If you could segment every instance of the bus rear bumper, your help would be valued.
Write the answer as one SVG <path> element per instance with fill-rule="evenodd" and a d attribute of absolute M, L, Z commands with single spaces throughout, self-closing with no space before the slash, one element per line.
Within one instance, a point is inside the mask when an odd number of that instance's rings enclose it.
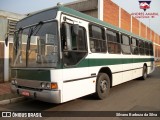
<path fill-rule="evenodd" d="M 60 92 L 59 90 L 52 91 L 54 90 L 44 90 L 40 91 L 32 90 L 27 89 L 19 88 L 15 85 L 11 85 L 11 89 L 13 93 L 17 93 L 18 94 L 26 97 L 31 98 L 42 101 L 52 103 L 61 103 L 61 99 Z"/>

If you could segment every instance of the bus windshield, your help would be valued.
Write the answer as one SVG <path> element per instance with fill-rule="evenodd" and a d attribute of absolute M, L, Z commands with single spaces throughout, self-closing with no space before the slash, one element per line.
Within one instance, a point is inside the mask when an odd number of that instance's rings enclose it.
<path fill-rule="evenodd" d="M 57 66 L 58 58 L 58 37 L 57 22 L 52 20 L 53 21 L 44 22 L 40 22 L 31 26 L 25 28 L 20 29 L 15 33 L 14 46 L 14 53 L 13 66 L 16 67 L 55 67 Z"/>

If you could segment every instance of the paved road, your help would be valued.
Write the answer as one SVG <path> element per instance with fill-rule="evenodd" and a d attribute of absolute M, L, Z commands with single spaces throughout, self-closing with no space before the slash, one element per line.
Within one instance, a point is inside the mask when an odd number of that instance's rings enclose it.
<path fill-rule="evenodd" d="M 66 103 L 57 105 L 34 100 L 30 100 L 23 101 L 16 103 L 3 106 L 0 106 L 0 111 L 51 111 L 137 111 L 141 110 L 148 111 L 160 111 L 160 67 L 158 67 L 153 73 L 149 75 L 147 80 L 143 81 L 143 80 L 138 79 L 116 86 L 111 89 L 110 95 L 107 99 L 103 100 L 97 100 L 92 96 L 91 95 L 80 98 Z M 118 119 L 128 120 L 128 118 L 102 118 L 101 116 L 101 119 L 107 120 L 105 119 L 120 120 Z M 62 120 L 66 119 L 70 120 L 75 118 L 67 118 L 63 117 Z M 154 118 L 152 119 L 159 120 L 160 120 L 160 118 Z M 50 120 L 53 118 L 48 118 L 46 119 Z M 95 119 L 95 120 L 98 118 L 92 118 L 92 120 Z M 78 118 L 76 118 L 81 120 L 82 118 Z M 83 118 L 84 119 L 90 119 L 88 118 Z M 25 120 L 30 120 L 26 118 Z M 147 118 L 143 119 L 146 120 Z M 150 118 L 147 119 L 150 120 Z M 41 118 L 44 119 L 46 118 Z M 54 120 L 56 119 L 55 117 Z M 61 118 L 56 118 L 59 119 Z"/>

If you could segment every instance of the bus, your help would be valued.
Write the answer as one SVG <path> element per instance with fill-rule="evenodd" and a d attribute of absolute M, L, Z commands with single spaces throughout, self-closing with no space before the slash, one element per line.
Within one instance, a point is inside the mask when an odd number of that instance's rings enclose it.
<path fill-rule="evenodd" d="M 146 76 L 154 71 L 154 64 L 153 45 L 152 41 L 143 38 L 132 33 L 90 16 L 69 8 L 62 6 L 56 6 L 56 7 L 34 13 L 19 21 L 16 26 L 13 45 L 13 63 L 11 67 L 11 74 L 12 78 L 11 83 L 11 88 L 13 92 L 23 96 L 51 103 L 62 103 L 84 96 L 91 94 L 96 95 L 98 99 L 105 99 L 109 94 L 110 88 L 117 85 L 140 77 L 144 80 L 148 77 Z"/>

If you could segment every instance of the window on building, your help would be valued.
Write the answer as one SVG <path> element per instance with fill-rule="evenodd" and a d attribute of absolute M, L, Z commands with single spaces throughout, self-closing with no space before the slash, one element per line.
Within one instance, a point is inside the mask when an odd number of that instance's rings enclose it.
<path fill-rule="evenodd" d="M 112 54 L 120 54 L 121 53 L 121 49 L 120 44 L 119 36 L 118 32 L 117 32 L 110 30 L 109 31 L 107 28 L 106 33 L 108 44 L 108 52 Z"/>
<path fill-rule="evenodd" d="M 130 40 L 129 36 L 123 35 L 122 36 L 122 41 L 121 45 L 122 51 L 124 54 L 131 54 L 130 41 Z"/>
<path fill-rule="evenodd" d="M 106 52 L 106 41 L 104 35 L 104 29 L 101 27 L 96 26 L 92 25 L 89 26 L 90 40 L 90 46 L 91 52 L 95 53 L 96 52 Z"/>
<path fill-rule="evenodd" d="M 9 19 L 8 22 L 8 32 L 10 36 L 14 36 L 15 29 L 17 22 L 18 21 L 14 20 Z"/>
<path fill-rule="evenodd" d="M 131 44 L 132 54 L 136 54 L 135 55 L 139 54 L 138 41 L 137 39 L 133 38 L 131 40 Z"/>

